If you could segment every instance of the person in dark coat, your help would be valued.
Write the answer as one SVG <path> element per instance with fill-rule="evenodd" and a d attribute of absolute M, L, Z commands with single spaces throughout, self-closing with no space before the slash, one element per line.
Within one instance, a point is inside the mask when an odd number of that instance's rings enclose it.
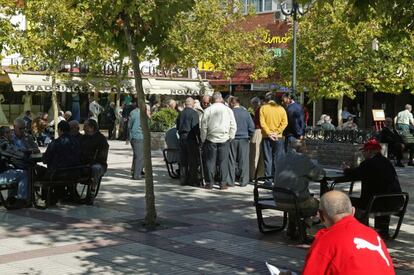
<path fill-rule="evenodd" d="M 106 113 L 108 125 L 108 140 L 115 139 L 114 131 L 116 119 L 115 107 L 115 103 L 113 102 L 111 102 Z"/>
<path fill-rule="evenodd" d="M 282 101 L 284 106 L 285 106 L 288 118 L 288 125 L 284 131 L 285 141 L 285 151 L 287 148 L 288 144 L 297 139 L 303 139 L 305 132 L 305 125 L 304 112 L 303 108 L 300 104 L 295 102 L 291 94 L 286 92 L 282 97 Z"/>
<path fill-rule="evenodd" d="M 345 176 L 355 180 L 361 180 L 361 194 L 360 198 L 351 198 L 353 206 L 358 210 L 357 217 L 363 222 L 367 223 L 367 217 L 363 211 L 367 209 L 369 203 L 373 196 L 377 194 L 385 194 L 402 192 L 397 174 L 394 167 L 390 161 L 381 154 L 381 146 L 377 141 L 373 139 L 364 144 L 362 151 L 365 159 L 358 167 L 354 168 L 344 167 L 344 172 Z M 390 216 L 381 216 L 379 217 L 375 217 L 375 227 L 379 232 L 380 235 L 386 238 L 388 237 L 389 230 Z M 381 207 L 394 207 L 401 202 L 390 201 Z"/>
<path fill-rule="evenodd" d="M 176 122 L 177 129 L 180 139 L 179 138 L 180 156 L 180 177 L 181 185 L 190 185 L 197 186 L 199 185 L 198 174 L 198 167 L 199 163 L 198 156 L 198 142 L 200 133 L 199 124 L 199 117 L 197 111 L 194 110 L 194 99 L 190 97 L 185 100 L 185 108 L 179 115 Z"/>
<path fill-rule="evenodd" d="M 104 135 L 99 131 L 97 122 L 93 119 L 89 119 L 84 122 L 84 129 L 85 135 L 82 136 L 80 140 L 81 154 L 81 160 L 83 164 L 87 164 L 91 165 L 92 181 L 91 189 L 91 193 L 95 193 L 95 189 L 101 178 L 105 173 L 107 169 L 107 162 L 109 147 L 109 145 Z M 90 203 L 94 202 L 92 197 L 90 202 Z"/>
<path fill-rule="evenodd" d="M 43 161 L 47 166 L 48 170 L 54 170 L 58 168 L 63 168 L 68 167 L 75 166 L 80 164 L 80 145 L 77 139 L 70 135 L 70 124 L 66 121 L 61 121 L 58 125 L 58 131 L 59 137 L 55 140 L 50 143 L 47 148 L 43 156 Z"/>
<path fill-rule="evenodd" d="M 385 123 L 384 121 L 385 127 L 381 129 L 380 141 L 381 143 L 385 143 L 388 145 L 388 149 L 390 153 L 392 153 L 395 157 L 397 161 L 396 166 L 400 167 L 404 167 L 403 163 L 402 162 L 403 157 L 404 145 L 403 141 L 400 135 L 394 130 L 393 126 L 393 122 L 391 118 L 386 118 Z M 412 161 L 411 159 L 411 163 L 412 165 Z"/>
<path fill-rule="evenodd" d="M 228 185 L 233 186 L 236 180 L 236 176 L 239 176 L 240 186 L 245 187 L 248 183 L 250 178 L 249 171 L 250 166 L 249 162 L 250 148 L 249 142 L 255 131 L 255 126 L 252 118 L 249 112 L 245 108 L 240 105 L 240 99 L 236 97 L 231 97 L 229 104 L 233 111 L 237 126 L 237 130 L 235 135 L 235 139 L 231 141 L 230 147 L 229 178 Z"/>

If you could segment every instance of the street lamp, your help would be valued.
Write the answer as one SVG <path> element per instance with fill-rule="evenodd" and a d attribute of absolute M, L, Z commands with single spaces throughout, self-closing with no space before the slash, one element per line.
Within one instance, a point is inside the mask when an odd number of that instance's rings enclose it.
<path fill-rule="evenodd" d="M 298 16 L 302 16 L 308 12 L 311 5 L 311 3 L 310 3 L 303 5 L 298 4 L 297 0 L 292 0 L 292 4 L 290 9 L 287 8 L 287 2 L 284 1 L 280 3 L 280 12 L 285 16 L 291 16 L 293 20 L 293 46 L 292 69 L 292 95 L 295 96 L 296 94 L 296 57 L 297 29 L 297 24 Z"/>

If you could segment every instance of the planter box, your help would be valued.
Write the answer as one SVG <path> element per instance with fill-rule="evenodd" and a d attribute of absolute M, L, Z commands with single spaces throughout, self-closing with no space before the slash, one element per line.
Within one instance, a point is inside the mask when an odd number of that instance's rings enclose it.
<path fill-rule="evenodd" d="M 151 150 L 162 150 L 166 148 L 165 137 L 165 132 L 150 132 L 151 136 Z"/>
<path fill-rule="evenodd" d="M 362 148 L 362 144 L 339 143 L 334 143 L 317 140 L 306 140 L 307 154 L 313 159 L 317 160 L 319 164 L 340 167 L 343 162 L 344 162 L 353 166 L 356 166 L 363 161 L 363 156 L 359 149 Z M 383 149 L 382 154 L 387 157 L 387 144 L 381 144 Z"/>

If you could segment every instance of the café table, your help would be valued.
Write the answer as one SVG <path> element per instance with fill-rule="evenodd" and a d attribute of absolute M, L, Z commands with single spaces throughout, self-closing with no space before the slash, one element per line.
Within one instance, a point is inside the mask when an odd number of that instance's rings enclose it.
<path fill-rule="evenodd" d="M 352 178 L 348 177 L 341 171 L 328 170 L 326 173 L 325 177 L 320 181 L 320 196 L 321 196 L 325 193 L 334 189 L 335 185 L 339 183 L 350 183 L 350 187 L 349 194 L 351 194 L 353 190 L 353 183 L 359 179 L 357 179 Z"/>

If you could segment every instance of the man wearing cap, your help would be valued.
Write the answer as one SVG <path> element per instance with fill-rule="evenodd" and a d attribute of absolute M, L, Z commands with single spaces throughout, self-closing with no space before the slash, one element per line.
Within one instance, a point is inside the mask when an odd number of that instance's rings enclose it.
<path fill-rule="evenodd" d="M 355 168 L 344 167 L 344 173 L 346 177 L 361 180 L 361 194 L 360 198 L 351 198 L 352 203 L 357 209 L 357 215 L 362 222 L 367 223 L 367 218 L 363 211 L 366 210 L 370 201 L 375 194 L 384 194 L 401 192 L 401 189 L 397 174 L 391 162 L 381 154 L 381 146 L 377 140 L 373 139 L 364 144 L 363 148 L 361 149 L 365 160 L 357 167 Z M 380 216 L 375 218 L 375 227 L 381 236 L 387 238 L 388 236 L 388 229 L 390 221 L 390 216 Z M 395 202 L 389 202 L 391 207 L 395 207 Z"/>

